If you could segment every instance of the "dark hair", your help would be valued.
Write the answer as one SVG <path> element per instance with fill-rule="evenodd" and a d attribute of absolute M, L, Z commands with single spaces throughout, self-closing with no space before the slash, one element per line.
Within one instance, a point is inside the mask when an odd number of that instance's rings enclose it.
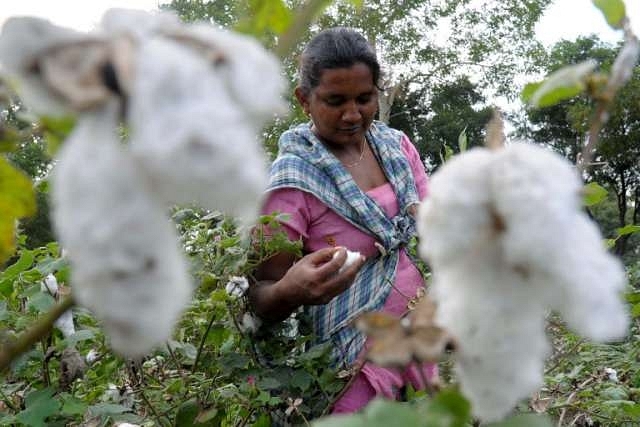
<path fill-rule="evenodd" d="M 299 87 L 307 94 L 319 84 L 322 72 L 326 69 L 347 68 L 359 63 L 363 63 L 371 69 L 374 85 L 379 86 L 381 68 L 374 49 L 362 35 L 353 29 L 344 27 L 333 27 L 322 31 L 313 37 L 306 46 L 300 57 L 299 66 Z"/>

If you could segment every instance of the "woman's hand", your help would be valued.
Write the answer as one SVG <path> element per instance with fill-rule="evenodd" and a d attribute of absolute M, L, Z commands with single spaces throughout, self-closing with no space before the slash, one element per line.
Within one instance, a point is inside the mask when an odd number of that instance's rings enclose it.
<path fill-rule="evenodd" d="M 263 264 L 258 270 L 256 276 L 259 281 L 251 286 L 249 292 L 250 301 L 257 315 L 266 320 L 277 321 L 285 318 L 300 306 L 325 304 L 348 288 L 353 282 L 359 270 L 366 260 L 362 257 L 339 273 L 346 260 L 347 254 L 345 248 L 323 248 L 300 259 L 296 262 L 284 254 L 277 256 Z"/>
<path fill-rule="evenodd" d="M 332 299 L 344 291 L 353 283 L 358 271 L 366 259 L 362 256 L 355 262 L 341 272 L 339 271 L 347 259 L 347 254 L 345 248 L 325 248 L 309 254 L 301 259 L 290 268 L 281 280 L 276 283 L 279 288 L 283 298 L 299 305 L 315 305 L 326 304 Z"/>

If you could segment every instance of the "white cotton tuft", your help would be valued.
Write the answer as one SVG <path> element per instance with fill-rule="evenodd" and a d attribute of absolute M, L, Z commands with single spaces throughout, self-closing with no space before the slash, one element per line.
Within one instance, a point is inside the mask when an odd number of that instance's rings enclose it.
<path fill-rule="evenodd" d="M 258 131 L 262 127 L 263 123 L 277 114 L 286 114 L 286 105 L 282 96 L 287 86 L 280 63 L 276 57 L 262 46 L 255 38 L 201 23 L 185 27 L 184 30 L 186 34 L 207 45 L 217 53 L 216 71 L 224 81 L 235 104 L 241 109 L 247 113 L 251 121 L 256 123 Z"/>
<path fill-rule="evenodd" d="M 420 207 L 417 224 L 420 237 L 420 251 L 433 269 L 433 295 L 438 304 L 436 322 L 455 336 L 459 344 L 455 367 L 463 392 L 472 403 L 474 414 L 484 421 L 495 421 L 507 415 L 520 399 L 525 398 L 542 384 L 544 363 L 548 350 L 544 329 L 545 315 L 552 309 L 557 310 L 576 331 L 592 339 L 607 340 L 622 338 L 627 333 L 628 319 L 620 294 L 626 280 L 621 262 L 605 251 L 598 229 L 581 210 L 580 198 L 581 182 L 574 168 L 566 160 L 539 147 L 527 144 L 513 144 L 499 150 L 473 149 L 453 158 L 437 171 L 431 181 L 429 196 Z"/>
<path fill-rule="evenodd" d="M 54 327 L 58 329 L 62 333 L 65 338 L 69 337 L 75 333 L 75 329 L 72 310 L 70 309 L 62 314 L 54 323 Z M 49 293 L 54 298 L 58 295 L 59 289 L 58 282 L 54 274 L 48 274 L 41 283 L 41 291 Z"/>
<path fill-rule="evenodd" d="M 248 281 L 246 277 L 238 276 L 231 276 L 225 287 L 225 289 L 228 295 L 237 298 L 243 297 L 249 287 Z"/>
<path fill-rule="evenodd" d="M 237 214 L 247 219 L 253 218 L 267 182 L 267 162 L 255 132 L 256 126 L 237 106 L 221 78 L 208 62 L 175 42 L 162 39 L 153 39 L 142 44 L 138 57 L 136 73 L 145 76 L 135 82 L 129 113 L 131 129 L 131 149 L 141 169 L 148 179 L 150 188 L 163 201 L 169 203 L 195 203 L 207 208 Z"/>
<path fill-rule="evenodd" d="M 99 29 L 108 34 L 113 35 L 120 35 L 125 34 L 137 41 L 154 35 L 160 32 L 165 31 L 174 30 L 183 25 L 178 16 L 173 13 L 168 11 L 156 12 L 150 12 L 141 10 L 118 8 L 111 8 L 104 13 L 101 20 Z"/>
<path fill-rule="evenodd" d="M 16 82 L 21 101 L 28 107 L 38 114 L 56 116 L 69 114 L 69 110 L 66 104 L 52 92 L 43 80 L 38 64 L 38 60 L 43 53 L 55 46 L 67 43 L 77 42 L 83 38 L 84 34 L 65 28 L 59 27 L 44 19 L 31 17 L 14 17 L 9 19 L 4 23 L 0 37 L 0 63 L 2 67 Z"/>
<path fill-rule="evenodd" d="M 75 297 L 80 304 L 91 309 L 102 322 L 115 351 L 127 356 L 141 356 L 170 337 L 174 323 L 189 300 L 191 289 L 186 266 L 178 249 L 175 230 L 163 212 L 163 207 L 150 197 L 140 177 L 138 169 L 122 148 L 115 133 L 116 108 L 84 115 L 62 149 L 60 159 L 53 175 L 54 224 L 61 243 L 67 249 L 72 269 L 72 289 Z"/>
<path fill-rule="evenodd" d="M 361 258 L 362 256 L 359 252 L 355 251 L 351 251 L 347 249 L 346 252 L 347 257 L 345 261 L 338 271 L 338 274 L 341 273 L 350 266 Z M 333 255 L 333 259 L 337 257 L 339 252 L 335 251 Z"/>

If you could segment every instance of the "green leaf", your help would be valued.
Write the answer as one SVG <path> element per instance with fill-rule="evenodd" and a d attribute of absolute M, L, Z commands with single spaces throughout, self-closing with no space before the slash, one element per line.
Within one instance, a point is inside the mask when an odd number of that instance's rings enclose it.
<path fill-rule="evenodd" d="M 120 414 L 131 411 L 130 409 L 122 405 L 117 404 L 103 403 L 92 405 L 88 408 L 88 412 L 93 416 L 109 415 Z"/>
<path fill-rule="evenodd" d="M 428 426 L 438 426 L 444 424 L 437 419 L 446 420 L 446 424 L 450 427 L 464 427 L 470 419 L 471 415 L 471 405 L 457 390 L 448 389 L 440 392 L 435 397 L 425 408 L 425 413 L 429 414 L 434 423 L 428 423 Z"/>
<path fill-rule="evenodd" d="M 83 329 L 77 331 L 73 334 L 63 340 L 64 347 L 68 347 L 75 346 L 79 342 L 94 339 L 96 334 L 92 331 L 87 329 Z"/>
<path fill-rule="evenodd" d="M 625 4 L 623 0 L 592 0 L 594 5 L 602 12 L 607 22 L 612 28 L 617 29 L 622 28 L 622 22 L 626 14 Z"/>
<path fill-rule="evenodd" d="M 468 142 L 466 131 L 467 127 L 465 125 L 465 127 L 460 133 L 458 137 L 458 141 L 459 149 L 461 153 L 467 150 L 467 146 Z"/>
<path fill-rule="evenodd" d="M 298 388 L 303 392 L 309 388 L 313 381 L 313 377 L 307 372 L 303 370 L 297 370 L 293 375 L 290 381 L 290 385 L 294 387 Z"/>
<path fill-rule="evenodd" d="M 529 104 L 539 108 L 554 105 L 564 100 L 569 99 L 583 92 L 586 86 L 585 82 L 587 78 L 597 66 L 596 60 L 588 60 L 577 64 L 566 66 L 550 74 L 538 87 L 533 93 L 529 100 Z M 528 91 L 532 90 L 524 88 Z"/>
<path fill-rule="evenodd" d="M 258 388 L 264 390 L 268 390 L 275 389 L 281 386 L 281 384 L 277 379 L 270 377 L 265 377 L 260 379 L 259 379 L 256 384 Z"/>
<path fill-rule="evenodd" d="M 543 416 L 534 414 L 522 414 L 510 418 L 504 421 L 496 423 L 487 424 L 487 427 L 552 427 L 553 425 L 551 421 L 547 416 Z"/>
<path fill-rule="evenodd" d="M 60 406 L 60 402 L 52 398 L 55 392 L 53 388 L 49 387 L 44 389 L 35 391 L 28 394 L 25 399 L 25 403 L 26 409 L 16 415 L 16 419 L 24 424 L 34 427 L 47 426 L 45 422 L 48 417 L 58 412 Z"/>
<path fill-rule="evenodd" d="M 0 264 L 7 260 L 15 251 L 15 221 L 20 218 L 33 215 L 36 209 L 36 202 L 32 182 L 27 176 L 10 165 L 4 157 L 0 157 Z"/>
<path fill-rule="evenodd" d="M 70 395 L 63 396 L 63 402 L 61 410 L 61 414 L 66 415 L 80 415 L 84 414 L 87 410 L 88 405 L 83 401 L 75 397 Z"/>
<path fill-rule="evenodd" d="M 63 142 L 71 132 L 75 125 L 75 118 L 72 116 L 54 117 L 48 116 L 44 116 L 39 118 L 39 124 L 47 144 L 47 151 L 50 156 L 54 156 Z"/>
<path fill-rule="evenodd" d="M 281 34 L 290 26 L 293 16 L 291 11 L 282 0 L 250 0 L 249 4 L 250 12 L 250 17 L 239 22 L 236 27 L 236 30 L 241 32 L 259 36 L 265 33 L 270 33 Z"/>
<path fill-rule="evenodd" d="M 619 228 L 616 229 L 617 236 L 621 236 L 635 233 L 640 232 L 640 225 L 626 225 L 626 226 Z"/>
<path fill-rule="evenodd" d="M 636 303 L 638 304 L 633 305 L 631 310 L 631 314 L 632 318 L 639 318 L 640 316 L 640 303 Z"/>
<path fill-rule="evenodd" d="M 583 187 L 583 204 L 586 206 L 592 206 L 597 204 L 601 202 L 606 199 L 608 193 L 606 189 L 595 182 L 591 182 Z"/>
<path fill-rule="evenodd" d="M 39 313 L 43 313 L 48 311 L 55 303 L 54 298 L 49 294 L 45 292 L 39 292 L 29 299 L 28 305 Z"/>
<path fill-rule="evenodd" d="M 18 275 L 24 271 L 28 270 L 32 265 L 34 261 L 34 256 L 33 251 L 23 250 L 20 255 L 19 259 L 13 264 L 6 269 L 0 276 L 4 280 L 6 279 L 11 280 L 15 279 Z"/>
<path fill-rule="evenodd" d="M 523 89 L 521 93 L 521 98 L 523 102 L 528 103 L 533 95 L 539 88 L 542 85 L 543 81 L 538 82 L 528 83 L 527 83 Z"/>
<path fill-rule="evenodd" d="M 195 420 L 196 423 L 201 424 L 208 423 L 214 419 L 218 414 L 218 409 L 214 407 L 209 409 L 203 411 L 203 412 L 199 413 Z M 209 424 L 207 425 L 217 425 L 213 423 Z"/>
<path fill-rule="evenodd" d="M 200 408 L 198 404 L 196 399 L 191 399 L 182 403 L 178 409 L 175 419 L 174 425 L 177 427 L 191 427 L 195 424 L 195 420 L 198 415 Z"/>

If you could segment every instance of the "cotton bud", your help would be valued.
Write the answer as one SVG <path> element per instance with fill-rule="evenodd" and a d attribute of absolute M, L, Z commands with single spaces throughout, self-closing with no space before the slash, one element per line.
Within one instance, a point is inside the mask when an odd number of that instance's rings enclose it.
<path fill-rule="evenodd" d="M 593 339 L 606 340 L 622 338 L 627 332 L 628 318 L 619 294 L 625 283 L 624 271 L 620 261 L 607 253 L 597 228 L 581 210 L 580 199 L 581 182 L 575 170 L 566 160 L 538 146 L 526 144 L 514 144 L 492 151 L 481 148 L 473 149 L 451 159 L 432 178 L 429 196 L 420 207 L 417 223 L 420 237 L 420 251 L 433 269 L 432 293 L 438 304 L 436 323 L 450 332 L 459 342 L 455 367 L 463 392 L 471 401 L 475 415 L 486 422 L 501 419 L 522 399 L 537 389 L 543 383 L 543 366 L 549 348 L 544 332 L 545 315 L 552 309 L 557 310 L 572 328 Z"/>
<path fill-rule="evenodd" d="M 115 133 L 117 108 L 84 115 L 62 149 L 59 162 L 53 174 L 54 223 L 61 243 L 67 249 L 72 269 L 72 290 L 77 301 L 92 310 L 102 322 L 115 350 L 126 356 L 141 356 L 170 337 L 173 325 L 190 298 L 191 290 L 186 266 L 178 249 L 175 230 L 163 213 L 163 207 L 151 198 L 137 167 L 125 153 Z"/>
<path fill-rule="evenodd" d="M 351 251 L 347 249 L 346 251 L 347 257 L 344 263 L 340 268 L 338 271 L 338 275 L 339 274 L 341 273 L 350 266 L 357 261 L 362 258 L 362 256 L 359 252 L 355 251 Z M 333 255 L 333 260 L 337 257 L 339 252 L 337 250 Z"/>
<path fill-rule="evenodd" d="M 232 276 L 226 285 L 225 289 L 228 295 L 237 298 L 243 297 L 249 287 L 248 280 L 244 277 L 236 276 Z"/>

